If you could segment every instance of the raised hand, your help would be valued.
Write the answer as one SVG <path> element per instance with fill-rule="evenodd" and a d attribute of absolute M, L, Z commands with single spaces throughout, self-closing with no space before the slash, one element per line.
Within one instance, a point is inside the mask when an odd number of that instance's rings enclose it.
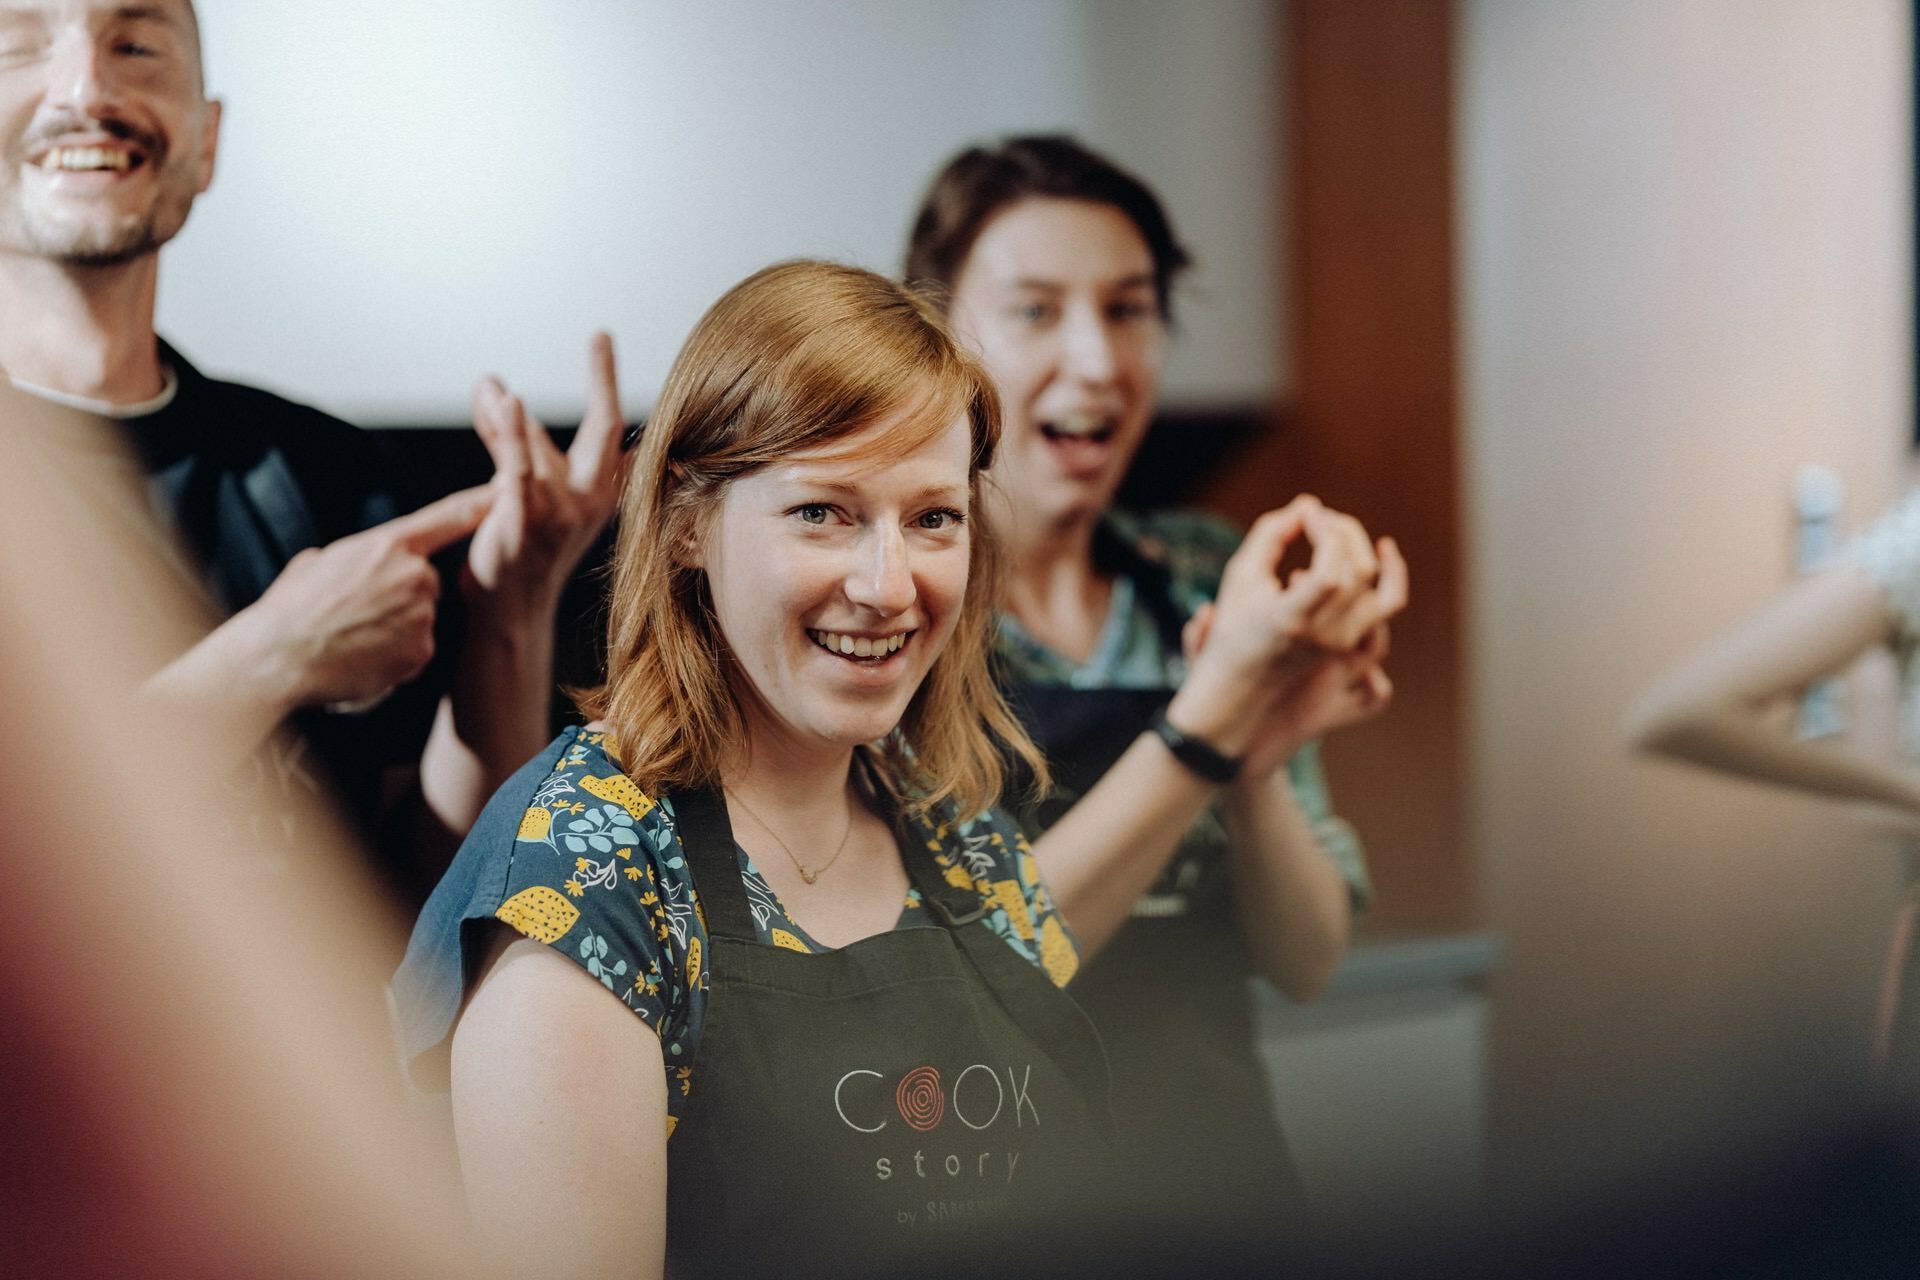
<path fill-rule="evenodd" d="M 1280 751 L 1291 732 L 1283 726 L 1324 723 L 1360 713 L 1358 689 L 1382 704 L 1391 687 L 1362 676 L 1379 658 L 1366 659 L 1363 645 L 1384 645 L 1384 623 L 1406 605 L 1407 567 L 1391 538 L 1372 543 L 1359 523 L 1305 495 L 1257 520 L 1226 567 L 1214 604 L 1190 631 L 1189 673 L 1168 714 L 1178 728 L 1204 737 L 1222 750 L 1243 755 L 1262 746 L 1262 757 Z M 1309 564 L 1282 577 L 1280 567 L 1289 549 L 1302 539 L 1313 548 Z M 1356 655 L 1356 662 L 1342 664 L 1343 679 L 1326 668 L 1329 661 Z"/>
<path fill-rule="evenodd" d="M 479 382 L 473 397 L 474 425 L 495 464 L 493 507 L 475 535 L 463 585 L 477 605 L 529 612 L 552 609 L 571 571 L 605 525 L 617 503 L 623 471 L 621 441 L 626 426 L 620 410 L 614 355 L 610 336 L 596 333 L 589 351 L 588 409 L 569 451 L 562 455 L 544 427 L 496 377 Z"/>
<path fill-rule="evenodd" d="M 1325 653 L 1275 696 L 1261 726 L 1245 750 L 1241 766 L 1241 779 L 1263 779 L 1312 740 L 1376 716 L 1389 705 L 1394 687 L 1383 666 L 1391 643 L 1388 626 L 1382 621 L 1347 654 Z M 1190 664 L 1208 642 L 1215 615 L 1215 606 L 1205 603 L 1188 622 L 1183 633 L 1183 648 Z"/>
<path fill-rule="evenodd" d="M 492 486 L 481 486 L 445 497 L 405 516 L 296 555 L 260 598 L 236 617 L 253 641 L 247 662 L 257 669 L 244 675 L 268 678 L 280 688 L 289 707 L 374 700 L 420 673 L 434 653 L 434 616 L 439 590 L 438 577 L 428 557 L 477 529 L 495 498 Z"/>

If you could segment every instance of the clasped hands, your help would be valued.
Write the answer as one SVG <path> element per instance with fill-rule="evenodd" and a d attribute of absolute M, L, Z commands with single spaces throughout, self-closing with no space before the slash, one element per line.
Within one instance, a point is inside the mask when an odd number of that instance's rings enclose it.
<path fill-rule="evenodd" d="M 512 639 L 552 625 L 552 614 L 567 578 L 612 515 L 620 491 L 623 429 L 611 338 L 602 332 L 590 346 L 588 410 L 568 451 L 556 448 L 544 426 L 494 377 L 482 379 L 473 395 L 474 425 L 496 468 L 491 482 L 447 496 L 408 515 L 296 555 L 256 604 L 234 620 L 246 619 L 287 708 L 374 700 L 421 673 L 431 658 L 439 581 L 429 557 L 471 534 L 461 585 L 477 627 Z"/>
<path fill-rule="evenodd" d="M 1391 537 L 1372 541 L 1359 523 L 1304 494 L 1283 507 L 1259 517 L 1226 567 L 1215 600 L 1196 612 L 1182 635 L 1189 673 L 1166 713 L 1174 726 L 1242 759 L 1241 779 L 1263 779 L 1313 739 L 1378 714 L 1391 698 L 1392 686 L 1383 666 L 1389 647 L 1388 621 L 1406 606 L 1408 567 Z M 1312 549 L 1308 565 L 1280 576 L 1288 550 L 1302 540 Z"/>

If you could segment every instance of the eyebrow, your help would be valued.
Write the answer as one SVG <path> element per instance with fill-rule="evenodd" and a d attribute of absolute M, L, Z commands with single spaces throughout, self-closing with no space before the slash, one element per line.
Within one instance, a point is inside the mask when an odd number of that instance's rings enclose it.
<path fill-rule="evenodd" d="M 124 4 L 105 11 L 103 17 L 116 21 L 151 21 L 171 27 L 184 33 L 190 27 L 183 13 L 151 4 Z M 45 17 L 52 13 L 52 6 L 43 0 L 0 0 L 0 17 L 16 18 Z"/>
<path fill-rule="evenodd" d="M 124 21 L 153 21 L 184 31 L 186 24 L 179 10 L 168 10 L 156 5 L 139 4 L 117 6 L 109 15 L 113 19 Z"/>
<path fill-rule="evenodd" d="M 1011 289 L 1050 292 L 1061 292 L 1067 287 L 1058 282 L 1032 277 L 1017 277 L 1008 283 Z M 1128 275 L 1112 282 L 1109 287 L 1117 289 L 1126 289 L 1155 286 L 1155 278 L 1151 272 Z"/>
<path fill-rule="evenodd" d="M 963 501 L 966 495 L 965 487 L 942 483 L 926 486 L 909 497 L 909 505 L 930 500 Z M 857 486 L 834 481 L 812 480 L 801 477 L 789 477 L 784 482 L 797 487 L 821 490 L 853 497 L 861 496 L 862 490 Z"/>

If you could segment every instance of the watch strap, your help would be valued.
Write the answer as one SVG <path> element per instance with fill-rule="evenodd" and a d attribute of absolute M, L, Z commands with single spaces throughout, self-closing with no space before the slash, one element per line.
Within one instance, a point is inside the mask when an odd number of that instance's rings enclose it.
<path fill-rule="evenodd" d="M 1239 773 L 1241 761 L 1222 752 L 1204 739 L 1184 733 L 1170 723 L 1164 711 L 1154 721 L 1149 731 L 1159 738 L 1178 761 L 1198 777 L 1213 784 L 1225 785 L 1234 781 Z"/>

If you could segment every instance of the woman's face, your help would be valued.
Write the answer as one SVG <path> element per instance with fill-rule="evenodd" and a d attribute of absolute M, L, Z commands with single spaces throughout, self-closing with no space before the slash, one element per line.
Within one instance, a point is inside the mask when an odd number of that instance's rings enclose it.
<path fill-rule="evenodd" d="M 1029 197 L 998 212 L 982 228 L 954 284 L 951 310 L 956 329 L 974 347 L 996 384 L 1003 410 L 1003 437 L 992 474 L 1015 512 L 1053 524 L 1091 517 L 1108 506 L 1151 420 L 1166 335 L 1156 296 L 1151 252 L 1132 220 L 1113 206 L 1076 200 Z"/>
<path fill-rule="evenodd" d="M 823 449 L 798 453 L 730 483 L 705 533 L 697 562 L 705 569 L 720 629 L 737 661 L 753 744 L 803 751 L 847 748 L 881 738 L 898 723 L 957 621 L 968 581 L 970 429 L 963 417 L 908 455 L 878 458 L 873 443 L 897 417 Z"/>

